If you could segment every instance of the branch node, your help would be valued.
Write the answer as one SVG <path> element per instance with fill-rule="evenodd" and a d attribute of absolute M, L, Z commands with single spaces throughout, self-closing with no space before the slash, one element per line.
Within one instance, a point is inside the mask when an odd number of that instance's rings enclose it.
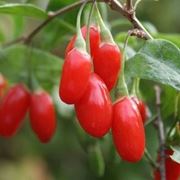
<path fill-rule="evenodd" d="M 147 40 L 148 39 L 147 35 L 144 31 L 137 28 L 135 28 L 133 29 L 128 31 L 128 34 L 131 36 L 135 36 L 139 38 Z"/>
<path fill-rule="evenodd" d="M 54 16 L 54 12 L 53 11 L 49 11 L 51 12 L 48 12 L 48 17 L 51 18 Z"/>

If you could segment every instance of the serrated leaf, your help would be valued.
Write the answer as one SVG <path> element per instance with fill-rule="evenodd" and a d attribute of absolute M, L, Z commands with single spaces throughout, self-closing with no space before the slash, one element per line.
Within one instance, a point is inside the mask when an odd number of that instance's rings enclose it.
<path fill-rule="evenodd" d="M 137 77 L 148 80 L 151 80 L 155 82 L 160 83 L 171 86 L 176 89 L 180 91 L 180 52 L 179 48 L 169 41 L 158 39 L 154 40 L 148 40 L 136 55 L 129 60 L 126 64 L 126 73 L 127 77 Z"/>
<path fill-rule="evenodd" d="M 15 14 L 15 15 L 31 17 L 38 18 L 45 18 L 47 17 L 47 13 L 43 10 L 31 4 L 23 4 L 13 3 L 11 4 L 12 3 L 8 4 L 0 5 L 0 13 L 7 14 Z"/>
<path fill-rule="evenodd" d="M 28 76 L 29 60 L 31 63 L 32 73 L 38 81 L 42 87 L 47 88 L 52 88 L 53 85 L 58 83 L 62 65 L 63 61 L 59 58 L 47 52 L 45 52 L 41 50 L 33 48 L 29 48 L 23 45 L 16 45 L 2 50 L 0 56 L 0 72 L 1 72 L 9 79 L 14 82 L 18 82 L 23 76 L 26 80 Z"/>
<path fill-rule="evenodd" d="M 172 148 L 174 152 L 173 155 L 170 156 L 172 160 L 173 160 L 180 164 L 180 146 L 172 146 L 174 147 L 170 147 Z"/>

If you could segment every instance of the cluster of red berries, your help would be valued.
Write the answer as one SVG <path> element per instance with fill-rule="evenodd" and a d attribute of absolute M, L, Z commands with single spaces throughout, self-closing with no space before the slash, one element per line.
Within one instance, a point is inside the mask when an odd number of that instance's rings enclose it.
<path fill-rule="evenodd" d="M 60 97 L 66 104 L 75 104 L 75 111 L 80 124 L 87 133 L 95 137 L 101 138 L 112 129 L 113 140 L 117 150 L 122 159 L 132 162 L 139 161 L 143 155 L 145 146 L 145 136 L 143 123 L 146 118 L 146 108 L 143 102 L 136 97 L 132 96 L 128 96 L 122 97 L 112 104 L 110 92 L 115 86 L 121 69 L 122 59 L 122 55 L 116 43 L 112 42 L 102 41 L 100 28 L 93 25 L 90 28 L 90 54 L 76 46 L 76 40 L 77 36 L 74 36 L 66 48 L 64 65 L 63 68 L 59 92 Z M 84 40 L 86 38 L 87 29 L 85 25 L 81 30 Z"/>
<path fill-rule="evenodd" d="M 8 90 L 5 94 L 1 93 L 0 100 L 0 136 L 7 137 L 11 137 L 16 134 L 18 130 L 22 125 L 24 119 L 29 109 L 30 123 L 32 128 L 35 133 L 41 142 L 45 143 L 49 141 L 53 135 L 55 131 L 56 127 L 56 121 L 55 112 L 52 100 L 50 96 L 47 92 L 40 90 L 42 91 L 37 91 L 30 94 L 30 93 L 26 87 L 22 84 L 18 84 L 8 89 L 10 90 Z M 3 77 L 1 74 L 0 79 L 0 92 L 3 92 L 6 86 L 7 82 Z"/>

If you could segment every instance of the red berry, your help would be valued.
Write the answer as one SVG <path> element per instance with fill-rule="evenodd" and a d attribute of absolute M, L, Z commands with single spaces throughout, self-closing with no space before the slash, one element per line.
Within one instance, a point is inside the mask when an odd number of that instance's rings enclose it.
<path fill-rule="evenodd" d="M 47 143 L 51 139 L 55 132 L 56 128 L 56 119 L 54 107 L 52 100 L 48 93 L 44 91 L 37 91 L 31 95 L 30 114 L 30 120 L 31 126 L 33 130 L 38 137 L 42 143 Z"/>
<path fill-rule="evenodd" d="M 112 105 L 109 93 L 104 83 L 98 75 L 94 74 L 92 74 L 89 81 L 87 88 L 84 94 L 77 104 L 75 104 L 75 110 L 79 121 L 83 129 L 89 134 L 95 137 L 101 137 L 105 135 L 109 130 L 111 128 L 112 122 Z"/>
<path fill-rule="evenodd" d="M 170 155 L 174 154 L 173 153 L 173 151 L 171 150 L 167 150 L 165 151 L 166 155 L 165 165 L 166 171 L 166 180 L 179 180 L 180 176 L 180 164 L 174 161 L 170 158 Z M 160 174 L 159 170 L 156 170 L 154 174 L 154 179 L 157 180 L 161 180 L 160 175 Z M 159 162 L 159 158 L 158 156 L 158 160 Z"/>
<path fill-rule="evenodd" d="M 59 94 L 61 99 L 66 103 L 69 104 L 73 104 L 77 102 L 83 94 L 86 88 L 87 87 L 91 72 L 92 64 L 90 56 L 86 53 L 75 48 L 71 50 L 66 57 L 63 68 L 61 81 L 60 84 Z"/>
<path fill-rule="evenodd" d="M 19 84 L 11 88 L 3 99 L 0 105 L 0 135 L 4 136 L 5 137 L 10 137 L 14 135 L 21 125 L 22 122 L 24 118 L 29 107 L 30 97 L 29 93 L 23 85 Z"/>
<path fill-rule="evenodd" d="M 145 122 L 147 118 L 147 111 L 145 103 L 141 100 L 134 96 L 133 96 L 130 98 L 134 101 L 138 108 L 142 118 L 143 123 L 145 123 Z"/>
<path fill-rule="evenodd" d="M 113 140 L 117 150 L 122 159 L 131 162 L 135 162 L 139 161 L 142 157 L 144 153 L 145 143 L 145 134 L 143 125 L 141 117 L 138 109 L 134 102 L 128 97 L 124 97 L 115 102 L 113 106 L 113 111 L 112 130 Z"/>
<path fill-rule="evenodd" d="M 4 75 L 0 74 L 0 98 L 3 96 L 4 92 L 5 89 L 7 85 L 7 81 L 6 80 L 3 76 Z"/>
<path fill-rule="evenodd" d="M 100 36 L 99 29 L 95 26 L 91 25 L 90 30 L 90 42 L 91 56 L 93 57 L 99 45 L 100 41 Z M 65 56 L 74 48 L 75 40 L 76 40 L 76 36 L 75 35 L 69 43 L 67 47 L 65 52 Z M 84 38 L 85 39 L 86 39 L 87 27 L 85 26 L 84 25 L 81 29 L 82 34 Z"/>
<path fill-rule="evenodd" d="M 121 53 L 117 45 L 116 44 L 108 43 L 101 43 L 95 53 L 93 61 L 94 65 L 94 70 L 103 80 L 108 88 L 109 91 L 114 87 L 117 81 L 119 72 L 121 67 Z"/>

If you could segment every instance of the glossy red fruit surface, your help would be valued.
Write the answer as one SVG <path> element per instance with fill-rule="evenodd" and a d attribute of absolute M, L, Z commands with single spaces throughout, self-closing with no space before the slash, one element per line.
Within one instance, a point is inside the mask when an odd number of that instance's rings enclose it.
<path fill-rule="evenodd" d="M 29 93 L 23 85 L 19 84 L 11 88 L 8 92 L 4 97 L 0 105 L 0 135 L 4 136 L 5 137 L 9 137 L 13 136 L 20 127 L 23 120 L 29 107 L 30 100 L 30 96 Z"/>
<path fill-rule="evenodd" d="M 59 93 L 61 100 L 68 104 L 73 104 L 77 102 L 83 94 L 86 88 L 87 87 L 91 72 L 92 66 L 92 62 L 90 57 L 87 53 L 79 51 L 79 50 L 75 48 L 71 50 L 66 57 L 63 68 L 61 80 L 60 85 Z"/>
<path fill-rule="evenodd" d="M 173 153 L 173 151 L 171 150 L 167 150 L 165 151 L 166 155 L 165 165 L 166 171 L 166 180 L 179 180 L 180 178 L 180 164 L 174 161 L 170 158 L 170 155 L 174 154 Z M 160 174 L 159 170 L 156 170 L 154 174 L 154 179 L 157 180 L 161 180 L 160 175 Z M 159 159 L 158 160 L 159 162 Z"/>
<path fill-rule="evenodd" d="M 122 59 L 120 50 L 116 44 L 108 43 L 101 43 L 95 54 L 93 61 L 94 65 L 94 70 L 103 80 L 108 88 L 109 91 L 114 87 L 118 79 L 118 75 L 121 67 L 121 59 Z"/>
<path fill-rule="evenodd" d="M 55 132 L 56 128 L 56 119 L 54 106 L 52 100 L 50 96 L 47 92 L 43 91 L 38 91 L 31 95 L 30 112 L 30 120 L 31 126 L 33 130 L 38 137 L 41 142 L 43 143 L 47 143 L 51 139 Z"/>
<path fill-rule="evenodd" d="M 131 97 L 132 99 L 136 104 L 138 108 L 142 118 L 143 123 L 145 123 L 145 122 L 147 118 L 147 111 L 145 103 L 141 100 L 134 96 Z"/>
<path fill-rule="evenodd" d="M 90 30 L 90 42 L 91 56 L 93 57 L 99 45 L 100 41 L 100 34 L 99 29 L 95 26 L 91 25 Z M 74 48 L 75 40 L 76 40 L 76 36 L 75 35 L 69 43 L 67 47 L 65 52 L 65 56 Z M 81 29 L 82 34 L 84 38 L 85 39 L 86 39 L 87 27 L 85 26 L 84 25 Z"/>
<path fill-rule="evenodd" d="M 117 151 L 122 159 L 131 162 L 135 162 L 139 161 L 142 157 L 144 153 L 145 143 L 145 134 L 141 116 L 137 107 L 133 101 L 128 97 L 123 97 L 114 103 L 113 108 L 112 130 L 113 140 Z"/>
<path fill-rule="evenodd" d="M 0 74 L 0 98 L 3 96 L 4 92 L 5 89 L 7 85 L 7 81 L 6 80 L 2 74 Z"/>
<path fill-rule="evenodd" d="M 111 128 L 112 122 L 112 105 L 109 93 L 107 88 L 104 83 L 99 76 L 93 73 L 90 78 L 87 88 L 84 94 L 78 103 L 75 104 L 75 109 L 77 117 L 83 129 L 89 134 L 95 137 L 101 137 L 105 135 L 109 130 Z"/>

